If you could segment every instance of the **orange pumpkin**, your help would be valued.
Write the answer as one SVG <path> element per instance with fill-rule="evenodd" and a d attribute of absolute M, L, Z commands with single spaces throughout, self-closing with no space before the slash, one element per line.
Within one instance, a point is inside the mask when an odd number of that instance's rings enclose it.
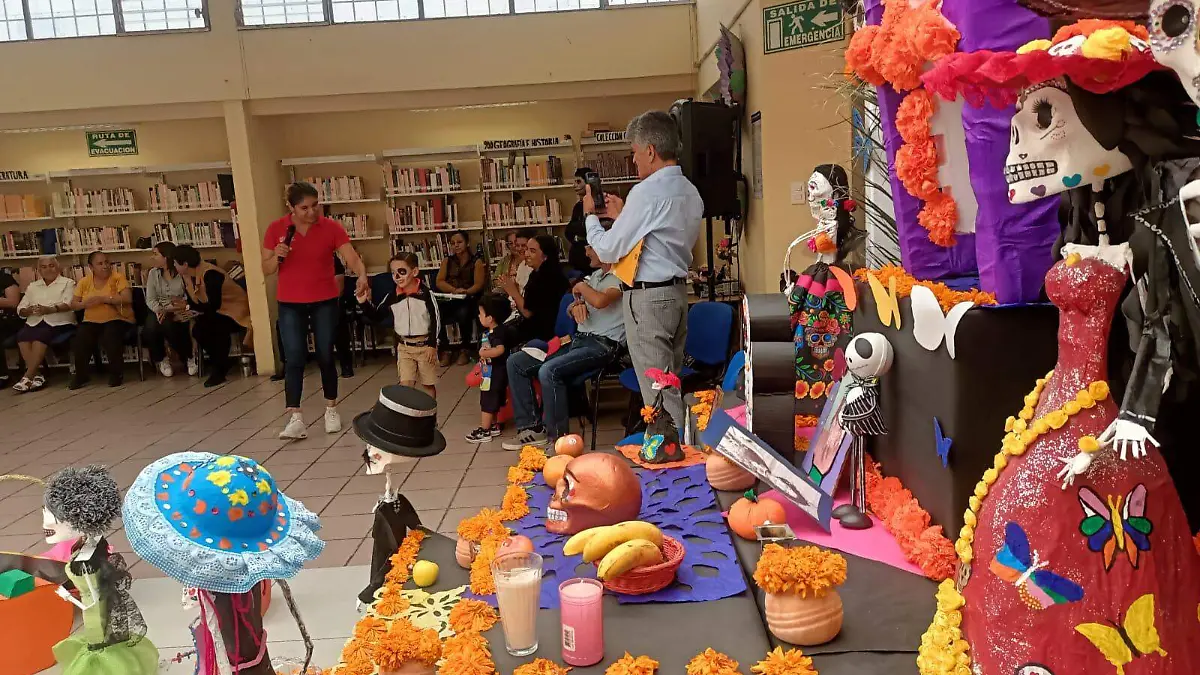
<path fill-rule="evenodd" d="M 532 553 L 534 550 L 534 545 L 532 541 L 529 537 L 522 535 L 511 535 L 502 542 L 497 551 L 497 556 L 509 553 L 520 552 Z"/>
<path fill-rule="evenodd" d="M 736 491 L 745 490 L 754 486 L 757 481 L 756 476 L 738 466 L 720 454 L 713 452 L 706 458 L 706 475 L 712 487 L 722 491 Z"/>
<path fill-rule="evenodd" d="M 730 527 L 736 534 L 745 539 L 752 540 L 758 539 L 754 527 L 770 522 L 780 524 L 786 523 L 786 513 L 782 505 L 772 499 L 758 499 L 752 491 L 748 491 L 745 496 L 734 503 L 729 509 L 728 520 Z"/>
<path fill-rule="evenodd" d="M 582 437 L 578 434 L 568 434 L 557 439 L 555 443 L 554 450 L 557 455 L 567 455 L 573 457 L 579 457 L 584 451 L 584 443 Z"/>
<path fill-rule="evenodd" d="M 557 455 L 548 458 L 543 469 L 543 475 L 547 484 L 553 488 L 564 475 L 567 465 L 574 457 L 567 455 Z"/>

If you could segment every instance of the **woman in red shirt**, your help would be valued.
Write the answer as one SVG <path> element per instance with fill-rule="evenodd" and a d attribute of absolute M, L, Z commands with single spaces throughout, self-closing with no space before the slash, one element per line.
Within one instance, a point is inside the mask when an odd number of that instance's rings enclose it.
<path fill-rule="evenodd" d="M 339 433 L 343 427 L 336 408 L 338 377 L 334 361 L 334 344 L 339 318 L 339 288 L 335 279 L 334 252 L 340 253 L 348 268 L 357 274 L 357 288 L 360 293 L 370 292 L 364 264 L 351 245 L 349 237 L 340 223 L 321 215 L 318 190 L 308 183 L 298 182 L 289 186 L 286 196 L 291 213 L 269 225 L 264 238 L 262 254 L 264 274 L 269 275 L 278 272 L 277 298 L 279 307 L 278 325 L 285 363 L 285 394 L 287 411 L 291 415 L 279 438 L 290 440 L 306 438 L 306 427 L 300 411 L 307 354 L 307 332 L 311 324 L 326 403 L 325 433 Z"/>

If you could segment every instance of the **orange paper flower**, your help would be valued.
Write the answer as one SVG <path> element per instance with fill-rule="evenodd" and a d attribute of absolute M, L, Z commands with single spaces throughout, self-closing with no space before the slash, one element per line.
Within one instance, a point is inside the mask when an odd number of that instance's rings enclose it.
<path fill-rule="evenodd" d="M 785 652 L 781 647 L 777 647 L 766 655 L 766 657 L 751 668 L 751 672 L 757 675 L 817 675 L 817 671 L 812 667 L 812 659 L 804 655 L 799 649 L 790 649 Z"/>
<path fill-rule="evenodd" d="M 759 587 L 769 594 L 796 594 L 802 597 L 822 597 L 830 589 L 843 584 L 846 578 L 846 560 L 839 554 L 812 546 L 785 548 L 776 544 L 769 544 L 763 549 L 754 574 L 754 578 Z"/>
<path fill-rule="evenodd" d="M 438 670 L 438 675 L 496 675 L 496 667 L 491 655 L 487 640 L 478 633 L 470 632 L 457 635 L 446 639 L 443 645 L 443 654 L 444 660 Z"/>
<path fill-rule="evenodd" d="M 625 652 L 624 656 L 613 663 L 606 669 L 605 675 L 655 675 L 660 663 L 644 655 L 633 657 L 630 653 Z"/>
<path fill-rule="evenodd" d="M 653 422 L 656 414 L 654 406 L 643 406 L 640 412 L 642 420 L 648 424 Z"/>
<path fill-rule="evenodd" d="M 944 535 L 941 527 L 932 525 L 930 515 L 923 510 L 910 492 L 904 488 L 898 479 L 882 477 L 877 465 L 872 461 L 867 463 L 867 501 L 870 508 L 883 523 L 886 530 L 893 535 L 908 560 L 917 565 L 928 578 L 937 581 L 948 579 L 955 573 L 957 558 L 953 545 Z"/>
<path fill-rule="evenodd" d="M 513 675 L 565 675 L 573 668 L 565 666 L 561 666 L 554 662 L 544 658 L 536 658 L 532 662 L 520 665 L 514 670 Z"/>
<path fill-rule="evenodd" d="M 919 281 L 907 273 L 902 267 L 894 265 L 886 265 L 878 269 L 872 270 L 861 268 L 853 273 L 856 279 L 866 282 L 868 272 L 874 274 L 884 287 L 888 287 L 892 279 L 896 278 L 897 298 L 910 297 L 913 286 L 920 285 L 930 289 L 944 312 L 948 312 L 955 304 L 966 301 L 970 301 L 977 305 L 996 305 L 995 295 L 977 290 L 963 291 L 956 291 L 939 282 L 927 281 Z"/>
<path fill-rule="evenodd" d="M 472 632 L 484 632 L 492 628 L 498 621 L 497 611 L 487 603 L 475 599 L 465 598 L 460 600 L 451 611 L 448 617 L 449 626 L 457 633 Z"/>
<path fill-rule="evenodd" d="M 725 654 L 707 647 L 703 652 L 692 658 L 686 666 L 686 675 L 740 675 L 739 663 Z"/>
<path fill-rule="evenodd" d="M 375 663 L 383 670 L 398 670 L 406 664 L 412 662 L 420 663 L 428 667 L 435 665 L 442 655 L 442 646 L 436 630 L 430 629 L 418 629 L 407 618 L 394 621 L 387 633 L 371 650 Z"/>
<path fill-rule="evenodd" d="M 942 247 L 948 247 L 953 245 L 955 240 L 954 231 L 958 216 L 957 211 L 957 203 L 949 194 L 939 189 L 936 193 L 929 196 L 918 215 L 918 223 L 928 232 L 928 236 L 931 242 Z"/>

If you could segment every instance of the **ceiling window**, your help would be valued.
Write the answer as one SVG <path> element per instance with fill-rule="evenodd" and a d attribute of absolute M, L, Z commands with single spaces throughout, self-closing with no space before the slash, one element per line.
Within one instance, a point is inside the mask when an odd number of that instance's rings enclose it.
<path fill-rule="evenodd" d="M 600 8 L 601 4 L 600 0 L 515 0 L 515 9 L 517 13 L 550 12 Z"/>
<path fill-rule="evenodd" d="M 420 18 L 420 11 L 419 0 L 331 0 L 333 19 L 333 23 L 343 23 L 410 20 Z"/>
<path fill-rule="evenodd" d="M 245 26 L 261 26 L 318 23 L 327 23 L 323 0 L 240 0 L 239 5 L 241 23 Z"/>
<path fill-rule="evenodd" d="M 0 0 L 0 42 L 27 39 L 27 30 L 22 2 L 22 0 Z"/>
<path fill-rule="evenodd" d="M 203 29 L 207 27 L 206 13 L 203 0 L 119 0 L 123 22 L 123 27 L 126 32 L 143 32 L 177 30 Z"/>
<path fill-rule="evenodd" d="M 509 0 L 423 0 L 425 18 L 437 18 L 475 16 L 502 15 L 509 14 Z"/>
<path fill-rule="evenodd" d="M 112 0 L 27 0 L 28 4 L 30 33 L 33 39 L 39 39 L 107 35 L 117 35 L 116 13 Z"/>

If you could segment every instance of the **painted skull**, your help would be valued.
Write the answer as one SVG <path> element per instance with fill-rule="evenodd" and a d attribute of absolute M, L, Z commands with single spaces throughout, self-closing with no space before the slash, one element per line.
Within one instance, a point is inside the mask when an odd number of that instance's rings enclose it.
<path fill-rule="evenodd" d="M 590 528 L 613 524 L 637 518 L 641 508 L 642 494 L 640 481 L 623 457 L 599 453 L 591 453 L 571 460 L 556 486 L 547 511 L 546 530 L 556 534 L 574 534 Z"/>
<path fill-rule="evenodd" d="M 818 318 L 810 323 L 805 325 L 803 331 L 804 339 L 813 358 L 822 360 L 830 357 L 841 332 L 841 328 L 837 321 L 829 316 L 827 312 L 822 311 L 818 314 Z"/>
<path fill-rule="evenodd" d="M 1191 99 L 1200 106 L 1200 46 L 1197 41 L 1197 15 L 1200 10 L 1200 0 L 1153 0 L 1150 8 L 1148 25 L 1151 49 L 1156 60 L 1175 72 Z"/>
<path fill-rule="evenodd" d="M 866 379 L 878 377 L 889 371 L 893 360 L 893 349 L 886 337 L 878 333 L 861 333 L 852 339 L 846 350 L 846 364 L 848 370 L 860 379 Z"/>
<path fill-rule="evenodd" d="M 83 537 L 83 533 L 76 529 L 67 522 L 61 521 L 52 514 L 49 509 L 44 507 L 42 511 L 43 513 L 43 531 L 45 542 L 50 545 L 54 545 L 69 541 L 74 541 Z"/>
<path fill-rule="evenodd" d="M 363 454 L 363 459 L 366 466 L 366 473 L 369 475 L 379 475 L 385 473 L 392 473 L 394 465 L 411 460 L 395 454 L 387 452 L 369 444 L 365 446 Z"/>
<path fill-rule="evenodd" d="M 836 205 L 833 205 L 834 189 L 828 178 L 819 172 L 813 172 L 810 176 L 807 183 L 807 200 L 812 218 L 819 222 L 832 221 L 836 219 Z"/>
<path fill-rule="evenodd" d="M 1015 204 L 1031 202 L 1046 196 L 1061 193 L 1081 185 L 1090 185 L 1130 170 L 1132 166 L 1128 157 L 1116 149 L 1106 150 L 1082 123 L 1063 80 L 1055 80 L 1028 89 L 1020 95 L 1010 129 L 1010 151 L 1006 160 L 1005 175 L 1009 188 L 1009 201 Z"/>

